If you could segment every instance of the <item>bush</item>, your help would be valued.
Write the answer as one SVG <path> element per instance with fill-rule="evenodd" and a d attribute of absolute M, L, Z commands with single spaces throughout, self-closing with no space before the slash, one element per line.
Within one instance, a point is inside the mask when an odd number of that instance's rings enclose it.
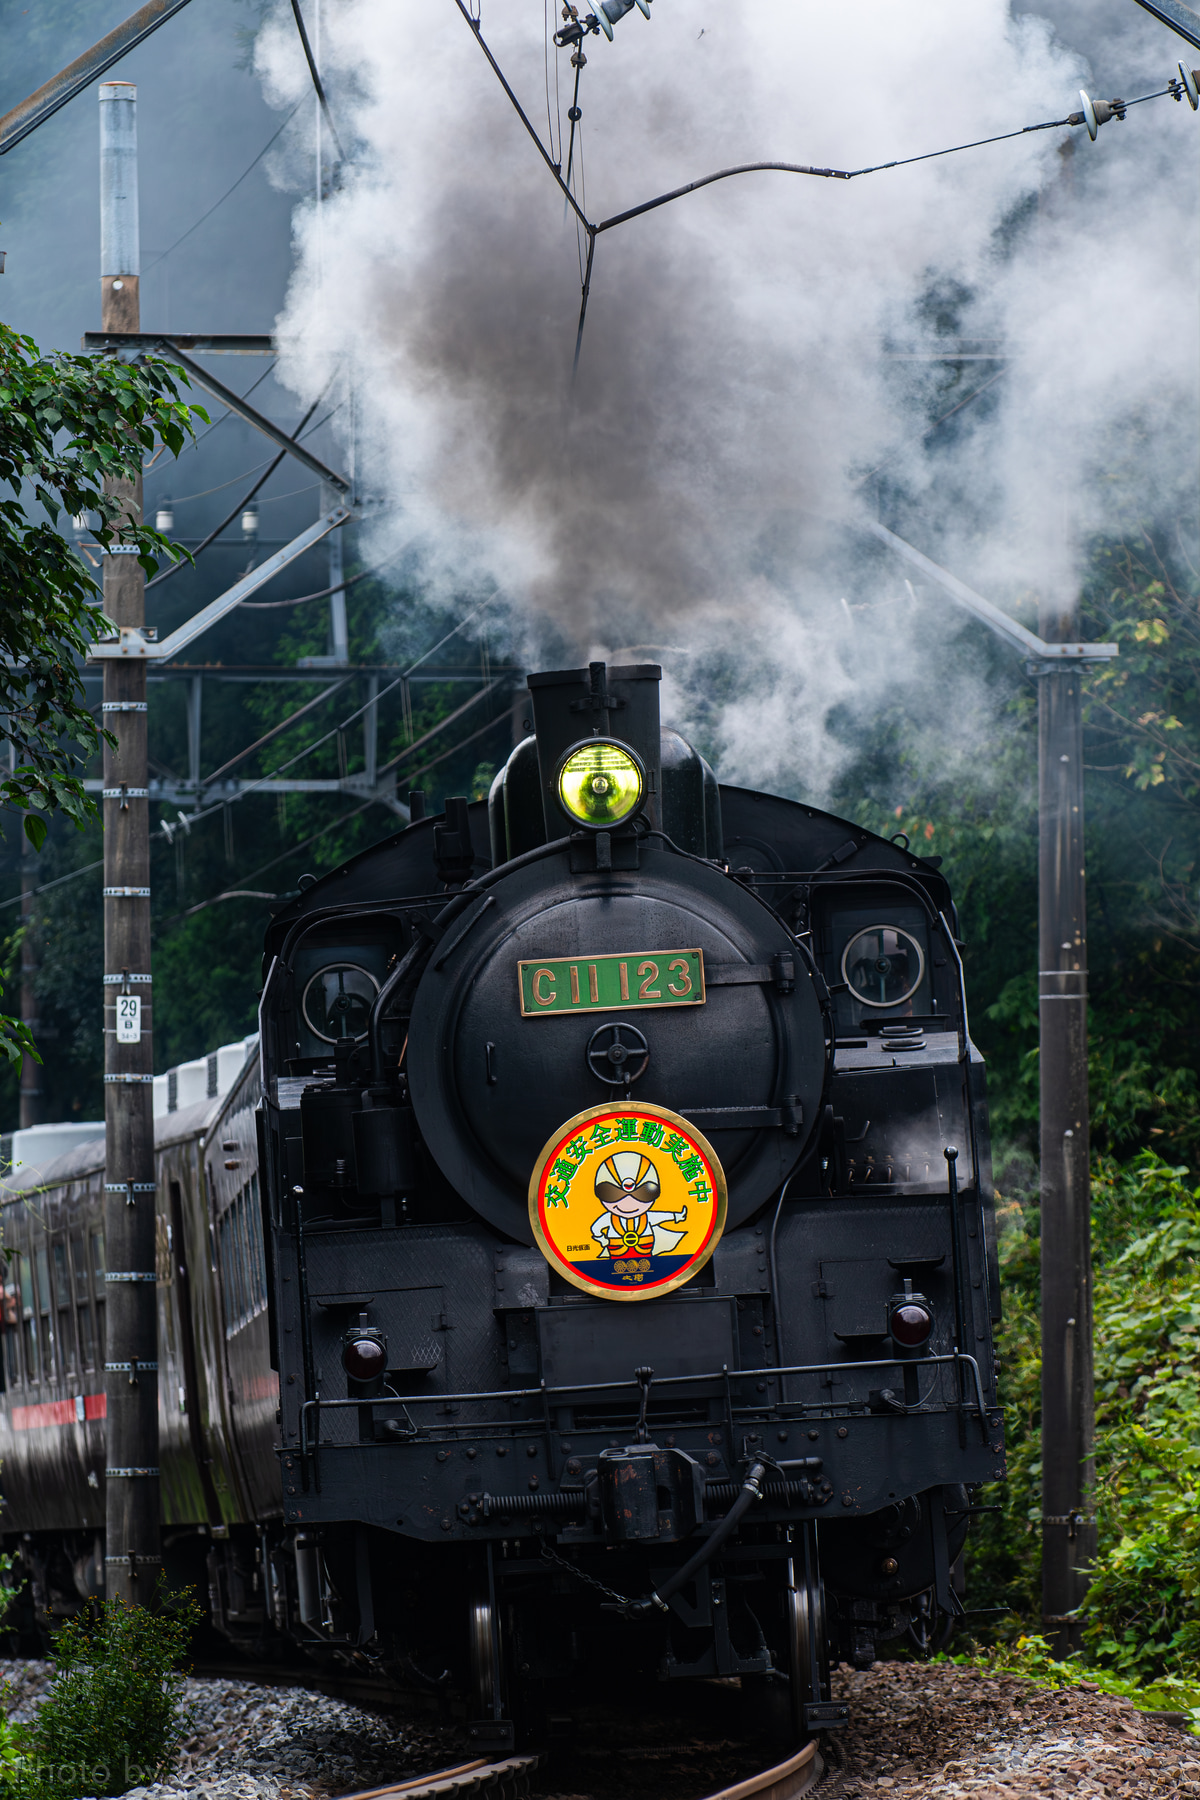
<path fill-rule="evenodd" d="M 192 1599 L 164 1601 L 156 1612 L 116 1600 L 105 1602 L 94 1616 L 82 1615 L 64 1624 L 56 1634 L 51 1654 L 56 1666 L 50 1692 L 19 1741 L 23 1760 L 0 1767 L 0 1776 L 13 1800 L 77 1800 L 78 1795 L 117 1796 L 136 1786 L 152 1784 L 167 1774 L 190 1724 L 181 1702 L 185 1674 L 179 1667 L 201 1613 Z"/>
<path fill-rule="evenodd" d="M 1098 1559 L 1082 1615 L 1089 1672 L 1142 1688 L 1175 1677 L 1195 1687 L 1200 1683 L 1200 1247 L 1200 1191 L 1187 1186 L 1188 1171 L 1146 1150 L 1126 1163 L 1100 1156 L 1092 1173 L 1095 1326 Z M 1008 1609 L 993 1635 L 1008 1638 L 1027 1631 L 1040 1612 L 1040 1352 L 1038 1312 L 1037 1197 L 1027 1192 L 999 1206 L 1005 1317 L 1001 1330 L 1002 1382 L 1010 1455 L 1010 1481 L 986 1495 L 1002 1509 L 982 1519 L 968 1546 L 971 1605 Z"/>

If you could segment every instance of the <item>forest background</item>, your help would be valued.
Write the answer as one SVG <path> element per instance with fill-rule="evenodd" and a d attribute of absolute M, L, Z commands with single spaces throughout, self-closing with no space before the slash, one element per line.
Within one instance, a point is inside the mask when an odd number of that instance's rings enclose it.
<path fill-rule="evenodd" d="M 1133 517 L 1122 511 L 1121 459 L 1139 454 L 1129 441 L 1113 457 L 1111 527 L 1087 546 L 1081 637 L 1120 643 L 1120 660 L 1085 681 L 1092 1128 L 1095 1161 L 1102 1564 L 1091 1610 L 1091 1654 L 1140 1678 L 1200 1664 L 1200 1589 L 1194 1576 L 1200 1429 L 1197 1387 L 1200 1118 L 1200 594 L 1196 516 Z M 1007 1294 L 1005 1390 L 1014 1475 L 972 1542 L 970 1604 L 999 1631 L 1038 1617 L 1037 1259 L 1036 682 L 976 625 L 947 625 L 942 602 L 897 580 L 890 596 L 848 600 L 849 628 L 839 654 L 853 662 L 856 634 L 885 635 L 903 612 L 905 631 L 928 636 L 925 692 L 953 696 L 965 661 L 992 698 L 971 758 L 949 754 L 937 731 L 913 732 L 913 692 L 840 705 L 827 723 L 843 754 L 819 803 L 887 835 L 904 830 L 925 855 L 941 855 L 959 906 L 973 1035 L 989 1061 Z M 269 331 L 287 277 L 289 199 L 252 161 L 277 128 L 245 63 L 254 9 L 218 0 L 202 24 L 187 11 L 121 69 L 140 86 L 144 156 L 170 155 L 169 198 L 147 200 L 143 223 L 143 323 L 149 328 Z M 398 819 L 340 796 L 245 797 L 190 828 L 163 808 L 153 851 L 157 1070 L 254 1030 L 266 899 L 391 833 Z M 522 678 L 503 628 L 473 591 L 431 602 L 401 567 L 375 575 L 352 533 L 346 543 L 351 664 L 400 671 L 428 659 L 381 703 L 379 763 L 403 756 L 399 793 L 420 785 L 433 812 L 450 793 L 481 798 L 512 741 L 510 701 Z M 33 943 L 47 1119 L 102 1117 L 100 830 L 56 822 L 36 860 L 11 826 L 0 855 L 0 958 L 10 999 L 23 947 L 16 898 L 34 873 Z M 85 100 L 30 139 L 4 215 L 11 254 L 3 299 L 10 324 L 71 348 L 98 320 L 95 194 L 95 111 Z M 250 429 L 212 409 L 215 423 L 177 466 L 164 457 L 147 479 L 148 509 L 174 491 L 178 536 L 194 545 L 221 517 L 264 462 Z M 167 631 L 317 512 L 321 494 L 286 465 L 261 494 L 264 529 L 256 547 L 233 525 L 201 560 L 151 596 L 149 619 Z M 212 772 L 332 683 L 325 669 L 286 687 L 208 683 L 201 761 Z M 326 602 L 239 615 L 203 641 L 206 663 L 289 667 L 329 650 Z M 123 12 L 104 0 L 49 0 L 15 32 L 0 102 L 10 105 Z M 301 765 L 308 776 L 344 776 L 362 768 L 360 726 L 330 731 L 362 703 L 362 682 L 348 684 L 238 767 L 239 776 L 265 775 L 332 733 Z M 180 776 L 187 767 L 186 682 L 151 689 L 151 774 Z M 948 362 L 925 396 L 930 422 L 951 412 L 977 385 L 969 368 Z M 255 366 L 235 381 L 286 426 L 297 418 L 295 399 Z M 261 597 L 284 600 L 326 586 L 328 562 L 316 551 Z M 995 399 L 983 396 L 942 431 L 945 455 Z M 17 1076 L 0 1069 L 0 1126 L 16 1125 Z M 311 445 L 336 464 L 334 429 L 321 415 Z M 720 766 L 723 747 L 716 713 L 699 746 Z M 468 695 L 499 681 L 466 719 L 445 723 Z M 1008 597 L 1015 615 L 1035 624 L 1038 595 Z M 191 57 L 195 78 L 181 94 L 171 77 L 178 58 Z M 814 798 L 802 768 L 785 789 Z M 944 301 L 946 337 L 956 334 L 954 300 Z M 253 280 L 242 248 L 255 243 Z"/>

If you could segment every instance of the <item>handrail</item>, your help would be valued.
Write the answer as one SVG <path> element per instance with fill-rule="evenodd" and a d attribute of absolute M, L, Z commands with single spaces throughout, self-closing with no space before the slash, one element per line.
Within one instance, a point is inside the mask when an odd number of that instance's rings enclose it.
<path fill-rule="evenodd" d="M 820 1363 L 737 1370 L 724 1366 L 718 1371 L 667 1377 L 656 1382 L 656 1388 L 671 1388 L 702 1383 L 722 1383 L 773 1376 L 820 1374 L 831 1371 L 900 1369 L 965 1364 L 971 1372 L 975 1392 L 976 1412 L 981 1423 L 986 1426 L 987 1414 L 980 1371 L 976 1358 L 963 1350 L 919 1358 L 891 1358 L 837 1363 L 827 1360 Z M 420 1404 L 457 1405 L 495 1400 L 506 1401 L 529 1398 L 543 1400 L 555 1395 L 640 1390 L 640 1384 L 633 1378 L 624 1381 L 559 1384 L 538 1383 L 537 1387 L 456 1393 L 431 1392 L 423 1395 L 406 1394 L 401 1398 L 404 1409 Z M 318 1407 L 321 1411 L 400 1403 L 401 1396 L 383 1395 L 369 1399 L 306 1400 L 301 1407 L 300 1455 L 308 1454 L 307 1410 Z M 805 1403 L 788 1402 L 789 1407 Z"/>

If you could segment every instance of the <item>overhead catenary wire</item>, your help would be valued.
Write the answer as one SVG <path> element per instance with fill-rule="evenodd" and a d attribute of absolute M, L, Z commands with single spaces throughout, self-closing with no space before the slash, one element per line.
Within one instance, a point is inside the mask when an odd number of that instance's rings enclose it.
<path fill-rule="evenodd" d="M 344 162 L 346 158 L 332 116 L 308 35 L 300 5 L 299 0 L 291 0 L 292 10 L 303 50 L 320 107 L 337 150 L 339 160 Z"/>
<path fill-rule="evenodd" d="M 455 626 L 406 668 L 404 672 L 363 706 L 343 720 L 329 732 L 267 775 L 249 783 L 235 795 L 222 798 L 218 803 L 184 816 L 189 827 L 223 811 L 228 805 L 254 791 L 266 781 L 273 779 L 338 734 L 412 674 L 492 603 L 490 598 L 476 607 Z M 5 901 L 0 901 L 0 910 L 19 903 L 24 899 L 37 896 L 63 884 L 79 878 L 104 866 L 100 859 L 33 889 L 25 890 Z M 409 754 L 421 747 L 467 709 L 463 707 L 458 709 L 380 770 L 380 774 L 388 772 Z M 473 699 L 477 699 L 501 686 L 501 682 L 498 678 Z M 171 834 L 160 828 L 150 836 L 170 840 Z"/>
<path fill-rule="evenodd" d="M 189 450 L 193 450 L 232 416 L 235 416 L 232 408 L 228 408 L 218 419 L 209 424 L 206 429 L 183 445 L 176 460 L 176 464 Z M 273 357 L 268 365 L 239 398 L 246 400 L 274 370 L 276 359 Z M 148 472 L 166 447 L 165 443 L 161 444 L 143 473 Z"/>
<path fill-rule="evenodd" d="M 359 572 L 332 586 L 311 593 L 288 599 L 269 602 L 242 602 L 242 610 L 269 610 L 291 607 L 326 598 L 348 589 L 378 573 L 386 565 L 378 565 L 371 569 Z"/>
<path fill-rule="evenodd" d="M 901 444 L 880 462 L 856 480 L 855 485 L 862 486 L 884 470 L 914 443 L 922 442 L 963 409 L 988 391 L 1009 372 L 1009 365 L 1005 365 L 990 376 L 943 414 L 931 421 L 918 433 Z"/>
<path fill-rule="evenodd" d="M 287 729 L 345 687 L 350 679 L 348 676 L 334 682 L 267 731 L 263 736 L 242 750 L 205 778 L 208 783 L 214 783 L 240 763 L 280 735 Z"/>
<path fill-rule="evenodd" d="M 278 140 L 303 103 L 299 100 L 278 128 L 250 163 L 224 193 L 167 249 L 157 255 L 142 271 L 143 276 L 171 254 L 209 218 L 232 194 L 258 165 Z"/>
<path fill-rule="evenodd" d="M 192 494 L 172 497 L 172 504 L 180 505 L 209 496 L 241 481 L 263 469 L 270 459 L 268 458 L 248 470 L 239 472 L 239 474 L 206 490 L 202 490 Z"/>
<path fill-rule="evenodd" d="M 374 696 L 327 732 L 265 775 L 249 782 L 234 795 L 225 797 L 211 806 L 199 809 L 186 816 L 189 827 L 222 811 L 225 806 L 254 792 L 266 782 L 273 780 L 336 737 L 410 677 L 415 671 L 492 603 L 490 597 L 477 607 Z M 466 708 L 459 708 L 437 727 L 408 749 L 415 750 L 439 729 L 459 716 Z M 402 758 L 396 758 L 377 772 L 381 774 L 389 771 Z M 497 679 L 484 692 L 490 691 L 500 684 Z"/>
<path fill-rule="evenodd" d="M 241 878 L 245 881 L 252 880 L 307 848 L 321 837 L 360 815 L 376 802 L 369 799 L 318 830 L 308 837 Z M 447 758 L 461 751 L 499 725 L 508 722 L 501 712 L 484 725 L 422 765 L 410 775 L 409 779 L 414 782 Z M 224 891 L 164 920 L 168 924 L 193 915 L 225 900 L 240 898 L 271 900 L 280 896 L 241 888 Z"/>
<path fill-rule="evenodd" d="M 282 448 L 271 460 L 261 476 L 229 513 L 196 547 L 191 554 L 191 563 L 210 546 L 254 498 L 289 452 Z M 176 574 L 185 564 L 181 559 L 158 573 L 153 579 L 146 583 L 147 592 Z M 313 404 L 296 429 L 296 437 L 302 431 L 323 399 L 323 394 Z"/>
<path fill-rule="evenodd" d="M 680 186 L 598 222 L 591 221 L 564 178 L 561 167 L 543 143 L 482 34 L 481 21 L 470 12 L 464 0 L 455 1 L 500 84 L 588 238 L 588 248 L 583 270 L 581 304 L 573 367 L 573 379 L 578 369 L 593 270 L 596 236 L 715 183 L 737 176 L 758 172 L 783 172 L 830 180 L 850 181 L 859 177 L 925 162 L 1048 130 L 1075 127 L 1089 121 L 1089 133 L 1094 136 L 1094 118 L 1082 112 L 946 148 L 850 170 L 774 161 L 753 162 L 723 169 Z M 1105 116 L 1123 118 L 1129 107 L 1162 97 L 1180 98 L 1184 86 L 1172 77 L 1164 88 L 1128 101 L 1113 99 Z"/>
<path fill-rule="evenodd" d="M 289 858 L 308 848 L 320 838 L 365 812 L 376 802 L 372 799 L 366 801 L 318 829 L 308 837 L 242 877 L 245 882 L 255 879 Z M 237 898 L 276 899 L 276 895 L 240 889 L 224 891 L 167 918 L 164 923 L 169 924 L 194 915 L 221 901 Z"/>

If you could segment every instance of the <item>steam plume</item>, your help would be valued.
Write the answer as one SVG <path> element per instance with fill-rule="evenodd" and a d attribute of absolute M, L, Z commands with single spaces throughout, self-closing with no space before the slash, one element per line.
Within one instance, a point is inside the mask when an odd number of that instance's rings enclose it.
<path fill-rule="evenodd" d="M 870 683 L 915 681 L 929 670 L 928 644 L 901 607 L 885 642 L 847 639 L 842 597 L 903 596 L 901 573 L 858 558 L 853 519 L 879 492 L 863 475 L 884 463 L 899 527 L 998 599 L 1074 582 L 1081 534 L 1105 521 L 1117 472 L 1127 504 L 1149 508 L 1195 470 L 1195 123 L 1187 109 L 1157 101 L 1104 128 L 1095 147 L 1049 133 L 843 184 L 768 173 L 730 180 L 601 237 L 578 382 L 570 389 L 581 254 L 574 223 L 451 0 L 345 0 L 325 10 L 321 57 L 346 136 L 361 146 L 340 193 L 297 211 L 298 264 L 281 330 L 286 378 L 309 400 L 339 367 L 354 372 L 360 468 L 388 503 L 380 537 L 408 550 L 432 594 L 499 586 L 523 653 L 585 656 L 637 645 L 684 645 L 690 657 L 671 661 L 677 712 L 687 713 L 696 652 L 731 668 L 727 706 L 711 723 L 731 775 L 769 781 L 802 758 L 810 792 L 827 786 L 839 759 L 823 728 L 830 707 Z M 589 38 L 581 96 L 585 208 L 595 220 L 725 164 L 768 158 L 852 167 L 988 135 L 1071 110 L 1082 82 L 1103 94 L 1163 83 L 1182 47 L 1151 21 L 1131 27 L 1114 7 L 1064 14 L 1074 49 L 1043 19 L 992 0 L 822 5 L 806 0 L 657 0 L 649 27 L 632 12 L 609 43 Z M 946 333 L 1003 342 L 1015 364 L 952 435 L 924 437 L 941 365 L 885 357 L 930 349 Z M 510 81 L 546 136 L 546 40 L 557 21 L 532 0 L 488 0 L 482 25 Z M 291 104 L 308 79 L 284 8 L 259 37 L 258 62 L 273 100 Z M 571 72 L 550 48 L 549 104 L 556 144 Z"/>

